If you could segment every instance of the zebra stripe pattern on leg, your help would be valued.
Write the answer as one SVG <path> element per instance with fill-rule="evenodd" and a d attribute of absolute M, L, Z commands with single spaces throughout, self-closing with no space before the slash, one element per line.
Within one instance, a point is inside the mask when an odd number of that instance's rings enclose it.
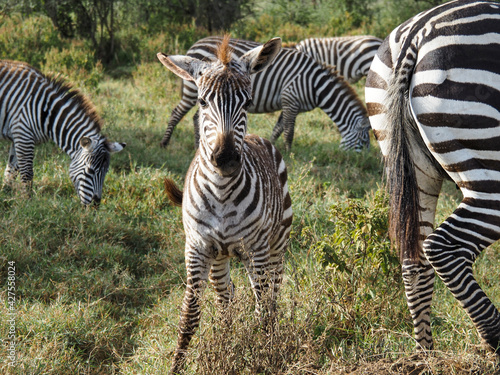
<path fill-rule="evenodd" d="M 318 107 L 322 109 L 337 126 L 342 138 L 341 145 L 347 149 L 354 149 L 358 151 L 369 146 L 369 122 L 365 108 L 352 87 L 330 67 L 315 61 L 309 56 L 292 49 L 286 48 L 280 52 L 272 66 L 252 76 L 253 101 L 247 110 L 251 113 L 268 113 L 283 110 L 279 120 L 274 129 L 271 138 L 273 144 L 284 131 L 287 150 L 291 148 L 296 118 L 299 113 L 309 111 Z M 196 84 L 184 80 L 181 101 L 172 112 L 167 128 L 161 143 L 165 147 L 169 142 L 175 126 L 190 109 L 195 106 L 198 95 Z M 188 50 L 187 55 L 195 58 L 212 60 L 215 56 L 216 47 L 221 41 L 221 37 L 208 37 L 197 42 Z M 259 43 L 231 38 L 230 44 L 233 50 L 233 57 L 240 57 L 251 49 L 258 47 Z M 194 115 L 194 125 L 196 130 L 198 116 Z"/>
<path fill-rule="evenodd" d="M 434 270 L 467 312 L 483 340 L 493 349 L 498 350 L 500 334 L 500 314 L 474 279 L 472 265 L 482 250 L 500 238 L 500 101 L 500 3 L 484 1 L 459 1 L 446 3 L 421 13 L 397 27 L 384 41 L 374 60 L 366 81 L 366 97 L 371 123 L 384 155 L 391 199 L 391 239 L 400 250 L 405 288 L 409 309 L 412 316 L 416 341 L 421 348 L 433 348 L 429 317 L 434 280 Z M 463 200 L 454 212 L 437 229 L 433 230 L 437 201 L 444 178 L 453 180 L 463 193 Z"/>
<path fill-rule="evenodd" d="M 269 141 L 254 135 L 247 135 L 247 111 L 252 101 L 251 81 L 250 76 L 262 70 L 272 62 L 281 47 L 281 40 L 276 38 L 263 45 L 249 51 L 238 58 L 232 55 L 228 36 L 217 49 L 217 60 L 207 62 L 188 56 L 169 56 L 159 53 L 158 57 L 165 66 L 183 79 L 194 82 L 198 88 L 200 145 L 186 175 L 183 194 L 172 181 L 166 180 L 167 193 L 173 202 L 182 205 L 183 223 L 186 236 L 185 255 L 187 274 L 187 284 L 182 305 L 177 347 L 170 373 L 176 373 L 181 370 L 189 343 L 200 320 L 199 296 L 207 279 L 215 287 L 220 305 L 225 305 L 232 299 L 233 285 L 230 277 L 229 262 L 231 257 L 238 257 L 245 265 L 256 299 L 256 312 L 273 309 L 283 273 L 283 257 L 289 238 L 292 221 L 291 199 L 288 192 L 286 167 L 280 153 Z"/>
<path fill-rule="evenodd" d="M 104 178 L 109 166 L 109 153 L 121 151 L 126 144 L 110 142 L 100 134 L 101 128 L 101 121 L 93 106 L 83 95 L 60 79 L 45 76 L 41 72 L 25 63 L 5 60 L 0 60 L 0 139 L 12 141 L 9 153 L 9 159 L 4 176 L 4 186 L 9 186 L 19 173 L 23 182 L 30 191 L 33 175 L 33 166 L 34 148 L 36 144 L 53 141 L 71 157 L 69 173 L 82 204 L 100 203 Z"/>
<path fill-rule="evenodd" d="M 372 60 L 381 44 L 382 40 L 376 37 L 367 35 L 361 36 L 334 37 L 326 38 L 311 38 L 305 39 L 293 45 L 297 50 L 311 56 L 318 62 L 332 66 L 350 83 L 355 83 L 368 74 Z"/>

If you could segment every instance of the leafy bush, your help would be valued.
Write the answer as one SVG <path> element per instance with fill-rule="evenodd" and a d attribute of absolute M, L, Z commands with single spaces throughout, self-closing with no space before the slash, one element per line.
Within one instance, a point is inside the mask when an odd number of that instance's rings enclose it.
<path fill-rule="evenodd" d="M 42 70 L 45 72 L 59 73 L 66 77 L 79 88 L 96 90 L 99 83 L 103 76 L 103 65 L 99 62 L 95 62 L 93 53 L 91 49 L 85 46 L 84 42 L 74 41 L 68 47 L 60 49 L 53 46 L 45 55 L 45 62 L 42 66 Z"/>
<path fill-rule="evenodd" d="M 60 47 L 62 43 L 59 39 L 57 31 L 52 24 L 49 18 L 42 16 L 37 16 L 24 18 L 19 15 L 13 15 L 9 17 L 0 17 L 0 56 L 5 59 L 16 60 L 26 62 L 40 69 L 46 60 L 45 53 L 55 47 Z"/>

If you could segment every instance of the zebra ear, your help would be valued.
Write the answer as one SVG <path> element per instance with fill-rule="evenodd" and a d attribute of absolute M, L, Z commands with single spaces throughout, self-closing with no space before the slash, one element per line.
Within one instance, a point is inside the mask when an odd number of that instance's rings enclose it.
<path fill-rule="evenodd" d="M 120 151 L 123 150 L 124 147 L 125 149 L 126 143 L 113 142 L 109 142 L 111 143 L 108 143 L 108 149 L 110 153 L 115 153 Z"/>
<path fill-rule="evenodd" d="M 274 59 L 281 50 L 282 47 L 281 38 L 277 37 L 271 39 L 263 45 L 255 48 L 251 50 L 244 54 L 241 58 L 242 61 L 247 64 L 249 73 L 252 74 L 256 73 L 264 69 L 273 62 Z"/>
<path fill-rule="evenodd" d="M 187 56 L 179 55 L 167 55 L 161 52 L 157 54 L 157 56 L 161 63 L 176 75 L 185 80 L 191 81 L 195 81 L 207 66 L 207 64 L 198 59 Z"/>

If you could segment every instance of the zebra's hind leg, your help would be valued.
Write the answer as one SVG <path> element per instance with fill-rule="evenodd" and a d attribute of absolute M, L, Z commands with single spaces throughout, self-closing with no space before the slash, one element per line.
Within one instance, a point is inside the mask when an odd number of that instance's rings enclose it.
<path fill-rule="evenodd" d="M 161 147 L 167 147 L 170 140 L 173 132 L 176 126 L 187 113 L 196 103 L 196 97 L 192 103 L 190 100 L 182 100 L 174 109 L 168 122 L 168 125 L 160 144 Z"/>
<path fill-rule="evenodd" d="M 4 179 L 2 189 L 6 191 L 11 191 L 14 180 L 18 177 L 19 171 L 18 162 L 17 158 L 14 145 L 12 143 L 9 150 L 9 156 L 8 163 L 5 170 L 4 175 Z"/>
<path fill-rule="evenodd" d="M 23 192 L 29 197 L 31 197 L 32 191 L 33 171 L 33 167 L 34 149 L 35 145 L 34 141 L 29 139 L 25 140 L 23 138 L 23 143 L 19 142 L 14 142 L 14 151 L 17 158 L 17 165 L 21 179 L 23 187 Z"/>
<path fill-rule="evenodd" d="M 201 312 L 199 304 L 199 299 L 208 281 L 209 273 L 213 259 L 208 256 L 208 252 L 205 253 L 198 251 L 186 244 L 186 253 L 187 283 L 182 304 L 178 335 L 177 345 L 169 375 L 180 374 L 184 366 L 188 346 L 199 324 Z"/>
<path fill-rule="evenodd" d="M 500 340 L 500 314 L 474 278 L 472 266 L 481 251 L 500 238 L 500 207 L 494 207 L 497 201 L 489 200 L 478 200 L 470 198 L 465 198 L 453 214 L 444 221 L 439 228 L 426 239 L 423 246 L 427 257 L 439 276 L 454 296 L 461 304 L 468 314 L 475 325 L 482 339 L 494 350 L 498 353 Z"/>
<path fill-rule="evenodd" d="M 270 141 L 274 144 L 279 137 L 282 133 L 284 128 L 283 127 L 283 113 L 280 113 L 280 115 L 277 122 L 274 127 L 271 136 Z"/>

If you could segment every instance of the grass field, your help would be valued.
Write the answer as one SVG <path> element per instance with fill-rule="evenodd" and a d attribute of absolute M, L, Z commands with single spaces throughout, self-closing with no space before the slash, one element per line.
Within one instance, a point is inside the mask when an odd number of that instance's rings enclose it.
<path fill-rule="evenodd" d="M 7 297 L 8 263 L 15 264 L 15 308 L 16 366 L 9 366 L 7 346 L 0 346 L 0 374 L 167 374 L 175 347 L 178 318 L 185 278 L 183 253 L 184 239 L 180 209 L 170 205 L 163 189 L 163 179 L 170 176 L 182 186 L 184 175 L 195 151 L 191 118 L 194 110 L 179 124 L 167 150 L 158 147 L 170 113 L 179 100 L 180 82 L 158 63 L 142 64 L 128 77 L 103 80 L 90 96 L 105 121 L 104 133 L 112 140 L 128 143 L 120 154 L 113 155 L 99 210 L 82 210 L 68 176 L 69 158 L 51 143 L 36 148 L 34 194 L 30 200 L 18 192 L 0 192 L 0 316 L 0 338 L 6 340 L 11 325 Z M 294 213 L 293 231 L 285 266 L 285 278 L 279 300 L 279 319 L 271 331 L 264 331 L 253 315 L 254 302 L 244 270 L 237 262 L 233 264 L 233 276 L 237 288 L 235 301 L 225 313 L 231 319 L 221 319 L 210 290 L 203 296 L 201 325 L 190 346 L 186 374 L 494 374 L 497 366 L 492 355 L 481 349 L 478 336 L 468 317 L 439 280 L 436 284 L 432 317 L 435 351 L 416 356 L 413 351 L 412 326 L 403 291 L 399 265 L 388 245 L 386 199 L 382 188 L 382 167 L 379 148 L 373 138 L 371 149 L 360 153 L 339 151 L 339 133 L 323 112 L 316 110 L 298 116 L 293 151 L 285 154 Z M 477 278 L 493 301 L 500 302 L 497 285 L 500 276 L 499 247 L 487 249 L 475 266 Z M 279 114 L 249 115 L 249 132 L 269 137 Z M 446 184 L 440 199 L 437 222 L 443 220 L 455 207 L 461 196 L 452 184 Z M 9 145 L 5 141 L 0 147 L 0 170 L 5 169 Z M 362 82 L 355 87 L 363 98 Z M 283 151 L 284 142 L 280 139 L 276 145 Z"/>

